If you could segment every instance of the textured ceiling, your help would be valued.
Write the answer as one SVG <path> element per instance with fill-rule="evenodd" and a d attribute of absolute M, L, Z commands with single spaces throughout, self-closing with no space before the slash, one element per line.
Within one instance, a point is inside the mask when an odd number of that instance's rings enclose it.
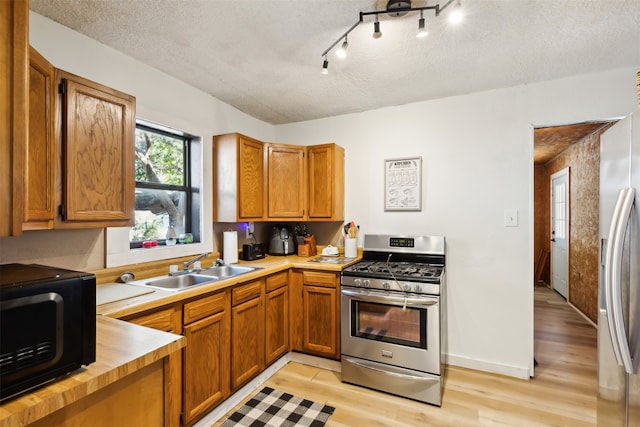
<path fill-rule="evenodd" d="M 424 14 L 431 34 L 425 39 L 416 39 L 418 14 L 412 13 L 400 18 L 380 15 L 382 38 L 372 39 L 373 18 L 369 17 L 349 35 L 349 57 L 341 61 L 329 52 L 329 75 L 321 75 L 322 52 L 359 19 L 359 12 L 386 8 L 386 1 L 354 0 L 30 0 L 32 10 L 116 49 L 202 90 L 252 116 L 273 124 L 282 124 L 491 89 L 640 64 L 640 0 L 461 0 L 466 16 L 461 25 L 454 27 L 446 21 L 447 9 L 437 19 L 432 11 Z M 435 5 L 435 1 L 414 1 L 413 6 Z"/>

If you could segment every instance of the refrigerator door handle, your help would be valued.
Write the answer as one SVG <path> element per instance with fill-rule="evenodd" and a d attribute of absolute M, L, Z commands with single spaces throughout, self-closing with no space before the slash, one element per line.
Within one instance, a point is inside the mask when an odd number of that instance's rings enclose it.
<path fill-rule="evenodd" d="M 616 204 L 609 237 L 607 255 L 608 273 L 605 265 L 605 297 L 607 297 L 607 317 L 614 347 L 614 351 L 618 364 L 623 366 L 627 373 L 633 373 L 633 365 L 624 320 L 622 302 L 622 265 L 625 234 L 633 206 L 635 195 L 634 187 L 620 190 Z M 606 283 L 608 278 L 608 288 Z"/>

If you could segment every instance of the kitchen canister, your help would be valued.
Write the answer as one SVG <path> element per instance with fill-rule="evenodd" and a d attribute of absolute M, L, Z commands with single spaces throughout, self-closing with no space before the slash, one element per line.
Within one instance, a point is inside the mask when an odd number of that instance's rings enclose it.
<path fill-rule="evenodd" d="M 238 238 L 237 231 L 223 231 L 223 260 L 225 265 L 233 264 L 238 262 Z"/>
<path fill-rule="evenodd" d="M 357 238 L 351 238 L 345 237 L 344 242 L 344 256 L 348 258 L 353 258 L 357 257 Z"/>

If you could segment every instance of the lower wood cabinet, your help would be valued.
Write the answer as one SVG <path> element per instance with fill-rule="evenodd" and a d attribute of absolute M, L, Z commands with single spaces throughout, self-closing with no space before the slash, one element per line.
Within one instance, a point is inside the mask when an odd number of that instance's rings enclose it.
<path fill-rule="evenodd" d="M 184 350 L 183 373 L 183 424 L 188 425 L 209 411 L 224 400 L 230 395 L 229 381 L 230 313 L 229 291 L 224 291 L 184 305 L 184 334 L 187 339 L 187 345 Z"/>
<path fill-rule="evenodd" d="M 262 371 L 265 365 L 264 358 L 264 333 L 265 329 L 264 292 L 264 278 L 240 286 L 232 290 L 231 329 L 232 334 L 231 341 L 231 390 L 235 391 Z"/>
<path fill-rule="evenodd" d="M 168 356 L 169 363 L 165 365 L 164 378 L 165 376 L 164 386 L 166 389 L 164 395 L 164 426 L 178 427 L 181 423 L 182 403 L 182 382 L 183 352 L 175 352 Z M 178 334 L 182 334 L 182 313 L 180 305 L 165 307 L 127 319 L 123 319 L 136 324 L 167 332 Z"/>
<path fill-rule="evenodd" d="M 340 356 L 340 333 L 339 288 L 340 278 L 339 273 L 315 271 L 311 270 L 293 270 L 290 286 L 291 297 L 290 313 L 292 321 L 291 332 L 292 349 L 311 354 L 338 360 Z"/>
<path fill-rule="evenodd" d="M 288 271 L 285 271 L 271 275 L 266 278 L 265 309 L 265 364 L 269 365 L 288 352 L 289 348 L 289 303 L 288 280 Z"/>

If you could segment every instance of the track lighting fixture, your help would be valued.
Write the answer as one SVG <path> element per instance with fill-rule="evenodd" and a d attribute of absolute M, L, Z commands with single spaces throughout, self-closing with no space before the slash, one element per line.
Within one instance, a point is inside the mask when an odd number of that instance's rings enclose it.
<path fill-rule="evenodd" d="M 324 57 L 325 58 L 323 62 L 322 71 L 321 71 L 324 75 L 328 74 L 328 62 L 326 54 Z"/>
<path fill-rule="evenodd" d="M 463 14 L 461 6 L 460 0 L 457 0 L 456 3 L 453 8 L 449 14 L 448 18 L 449 22 L 453 24 L 457 24 L 461 22 L 463 19 Z"/>
<path fill-rule="evenodd" d="M 423 12 L 421 9 L 420 13 L 420 17 L 418 27 L 418 31 L 416 35 L 419 38 L 427 37 L 428 33 L 425 27 L 425 19 L 423 16 Z"/>
<path fill-rule="evenodd" d="M 344 41 L 339 49 L 336 50 L 336 55 L 337 57 L 342 59 L 346 58 L 347 54 L 347 50 L 348 44 L 347 37 L 345 37 Z"/>
<path fill-rule="evenodd" d="M 328 64 L 327 55 L 340 41 L 344 40 L 340 48 L 336 50 L 336 55 L 341 58 L 346 57 L 346 50 L 348 46 L 347 37 L 357 26 L 363 23 L 366 16 L 375 15 L 373 38 L 377 39 L 381 37 L 379 14 L 387 13 L 391 17 L 400 17 L 412 12 L 420 11 L 420 17 L 418 23 L 418 28 L 417 37 L 422 38 L 428 35 L 425 24 L 424 11 L 431 10 L 435 11 L 435 16 L 438 17 L 442 11 L 455 2 L 453 9 L 449 15 L 449 21 L 453 23 L 459 23 L 462 19 L 462 15 L 461 0 L 448 0 L 442 7 L 438 4 L 433 6 L 411 7 L 411 0 L 388 0 L 386 10 L 380 11 L 360 12 L 358 21 L 356 22 L 332 44 L 322 53 L 324 60 L 322 70 L 323 74 L 328 74 Z"/>
<path fill-rule="evenodd" d="M 376 19 L 374 23 L 374 29 L 373 38 L 376 39 L 377 39 L 383 36 L 380 30 L 380 24 L 378 19 L 378 15 L 376 13 Z"/>

